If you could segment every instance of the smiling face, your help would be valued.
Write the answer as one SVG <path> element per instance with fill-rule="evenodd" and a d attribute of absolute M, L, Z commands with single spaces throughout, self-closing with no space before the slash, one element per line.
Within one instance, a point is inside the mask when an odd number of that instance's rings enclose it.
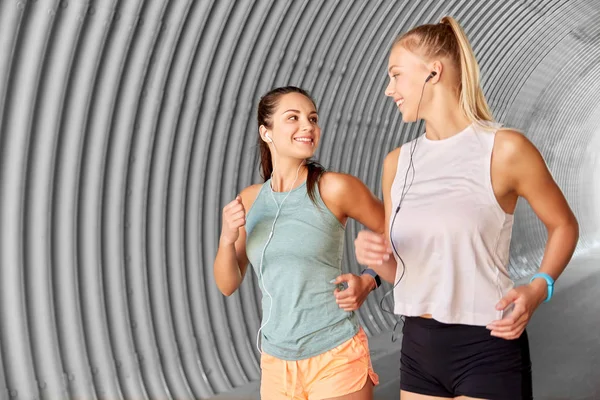
<path fill-rule="evenodd" d="M 291 157 L 299 159 L 306 159 L 312 157 L 318 145 L 321 132 L 318 122 L 318 116 L 316 108 L 311 100 L 302 94 L 298 93 L 289 93 L 283 95 L 279 98 L 277 107 L 272 115 L 270 127 L 265 127 L 261 128 L 261 135 L 265 140 L 267 134 L 272 141 L 278 156 L 282 156 Z"/>
<path fill-rule="evenodd" d="M 391 97 L 402 114 L 404 122 L 414 122 L 417 118 L 417 110 L 425 82 L 431 72 L 422 58 L 400 45 L 395 45 L 392 50 L 389 57 L 388 67 L 389 83 L 385 91 L 385 95 Z M 423 102 L 420 109 L 423 110 Z"/>

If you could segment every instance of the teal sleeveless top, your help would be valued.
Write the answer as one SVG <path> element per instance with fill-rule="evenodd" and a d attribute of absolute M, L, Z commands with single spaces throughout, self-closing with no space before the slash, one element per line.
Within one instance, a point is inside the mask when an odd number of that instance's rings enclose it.
<path fill-rule="evenodd" d="M 336 347 L 354 336 L 358 331 L 358 322 L 354 312 L 347 312 L 339 308 L 334 297 L 335 285 L 329 282 L 341 274 L 345 229 L 334 214 L 326 207 L 316 186 L 316 196 L 318 207 L 309 199 L 306 182 L 289 192 L 272 192 L 269 180 L 262 185 L 256 199 L 247 214 L 245 228 L 247 233 L 246 246 L 247 255 L 258 277 L 258 281 L 262 294 L 262 325 L 268 320 L 261 332 L 262 351 L 283 360 L 301 360 L 321 354 Z M 269 236 L 278 207 L 289 194 L 282 206 L 274 228 L 271 240 L 266 248 L 262 262 L 262 280 L 260 273 L 261 255 Z"/>

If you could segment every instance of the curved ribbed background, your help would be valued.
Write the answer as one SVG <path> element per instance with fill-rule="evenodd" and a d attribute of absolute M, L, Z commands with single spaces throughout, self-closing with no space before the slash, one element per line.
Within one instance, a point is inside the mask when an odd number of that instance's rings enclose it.
<path fill-rule="evenodd" d="M 538 145 L 582 224 L 578 255 L 600 246 L 600 7 L 597 0 L 414 1 L 152 0 L 0 0 L 0 351 L 0 399 L 182 399 L 205 398 L 259 378 L 258 355 L 253 345 L 260 318 L 258 286 L 250 273 L 237 294 L 225 299 L 217 290 L 212 277 L 212 263 L 218 243 L 221 209 L 245 186 L 258 182 L 255 109 L 259 96 L 274 86 L 293 84 L 307 88 L 318 102 L 323 136 L 317 158 L 328 168 L 357 175 L 379 196 L 381 164 L 387 152 L 418 134 L 420 126 L 404 125 L 394 104 L 384 97 L 388 48 L 396 35 L 417 24 L 436 21 L 450 13 L 464 25 L 480 62 L 485 92 L 499 122 L 521 129 Z M 518 206 L 510 269 L 516 279 L 535 271 L 543 251 L 545 230 L 525 203 Z M 394 322 L 377 305 L 384 291 L 375 292 L 358 314 L 369 336 L 390 329 Z M 348 229 L 345 270 L 358 272 L 351 244 L 360 227 L 351 222 Z"/>

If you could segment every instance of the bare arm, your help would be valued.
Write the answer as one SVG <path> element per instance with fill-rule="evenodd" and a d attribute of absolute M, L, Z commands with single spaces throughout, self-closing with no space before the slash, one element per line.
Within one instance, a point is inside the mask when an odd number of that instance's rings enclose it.
<path fill-rule="evenodd" d="M 399 147 L 388 154 L 384 161 L 382 180 L 382 187 L 385 217 L 384 218 L 384 227 L 383 231 L 361 231 L 355 241 L 356 255 L 359 263 L 366 265 L 373 269 L 387 282 L 394 283 L 397 267 L 395 258 L 391 254 L 392 249 L 388 229 L 392 210 L 391 197 L 391 187 L 395 177 L 400 150 Z"/>
<path fill-rule="evenodd" d="M 377 232 L 384 232 L 384 209 L 383 204 L 369 189 L 362 181 L 352 175 L 328 172 L 323 175 L 320 180 L 320 191 L 326 205 L 339 219 L 343 223 L 349 218 L 354 219 L 368 228 Z M 352 274 L 342 274 L 333 283 L 347 282 L 348 288 L 340 292 L 337 288 L 334 292 L 338 306 L 347 311 L 353 311 L 360 307 L 366 299 L 368 295 L 376 286 L 374 278 L 367 274 L 359 276 Z"/>
<path fill-rule="evenodd" d="M 564 270 L 571 258 L 577 244 L 579 233 L 578 223 L 565 198 L 549 172 L 541 155 L 532 143 L 520 133 L 510 130 L 501 130 L 497 134 L 493 152 L 492 171 L 492 180 L 495 186 L 506 187 L 507 197 L 524 197 L 529 203 L 535 213 L 546 226 L 548 233 L 548 239 L 539 271 L 546 273 L 556 280 Z M 497 310 L 505 310 L 509 305 L 514 303 L 513 311 L 505 318 L 495 321 L 488 325 L 492 335 L 510 340 L 517 338 L 521 335 L 534 312 L 547 296 L 547 283 L 542 279 L 535 279 L 530 284 L 517 287 L 508 292 L 496 305 Z"/>
<path fill-rule="evenodd" d="M 545 226 L 548 233 L 548 238 L 539 271 L 547 273 L 555 280 L 561 275 L 573 255 L 579 236 L 579 230 L 578 223 L 563 194 L 553 178 L 546 164 L 537 148 L 524 135 L 512 130 L 502 130 L 497 133 L 497 147 L 493 156 L 497 156 L 506 175 L 511 189 L 518 195 L 526 199 L 535 213 Z M 538 289 L 542 301 L 547 295 L 547 283 L 542 279 L 532 281 L 532 285 Z"/>
<path fill-rule="evenodd" d="M 383 243 L 386 247 L 387 254 L 389 255 L 392 251 L 390 233 L 388 228 L 390 225 L 390 220 L 392 212 L 391 188 L 395 178 L 400 152 L 400 148 L 398 148 L 391 152 L 390 152 L 384 161 L 384 165 L 382 177 L 382 187 L 385 209 L 385 223 L 386 228 L 384 233 L 386 241 Z M 390 283 L 394 284 L 397 266 L 396 260 L 392 255 L 388 259 L 384 259 L 381 264 L 380 269 L 388 271 L 387 274 L 389 279 L 385 279 Z"/>
<path fill-rule="evenodd" d="M 214 261 L 213 270 L 216 284 L 219 289 L 225 296 L 229 296 L 237 290 L 243 281 L 249 261 L 246 252 L 246 233 L 245 228 L 246 216 L 246 212 L 252 205 L 260 189 L 261 185 L 253 185 L 243 190 L 237 198 L 223 208 L 223 225 L 219 243 L 219 247 Z"/>

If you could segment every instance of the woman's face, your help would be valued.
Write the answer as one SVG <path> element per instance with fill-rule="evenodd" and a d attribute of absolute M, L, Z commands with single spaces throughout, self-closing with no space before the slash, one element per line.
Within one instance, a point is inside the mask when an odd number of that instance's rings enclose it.
<path fill-rule="evenodd" d="M 392 50 L 389 57 L 388 67 L 389 83 L 385 91 L 385 95 L 391 97 L 394 101 L 402 114 L 404 122 L 415 122 L 417 119 L 417 110 L 425 82 L 431 71 L 427 67 L 424 60 L 417 55 L 400 45 L 395 45 Z M 423 108 L 423 104 L 421 104 L 421 112 Z"/>
<path fill-rule="evenodd" d="M 274 113 L 272 119 L 272 129 L 266 130 L 273 142 L 277 155 L 291 157 L 299 159 L 306 159 L 313 156 L 319 142 L 321 131 L 318 122 L 318 117 L 316 109 L 312 101 L 305 96 L 299 93 L 288 93 L 280 97 L 277 108 Z"/>

